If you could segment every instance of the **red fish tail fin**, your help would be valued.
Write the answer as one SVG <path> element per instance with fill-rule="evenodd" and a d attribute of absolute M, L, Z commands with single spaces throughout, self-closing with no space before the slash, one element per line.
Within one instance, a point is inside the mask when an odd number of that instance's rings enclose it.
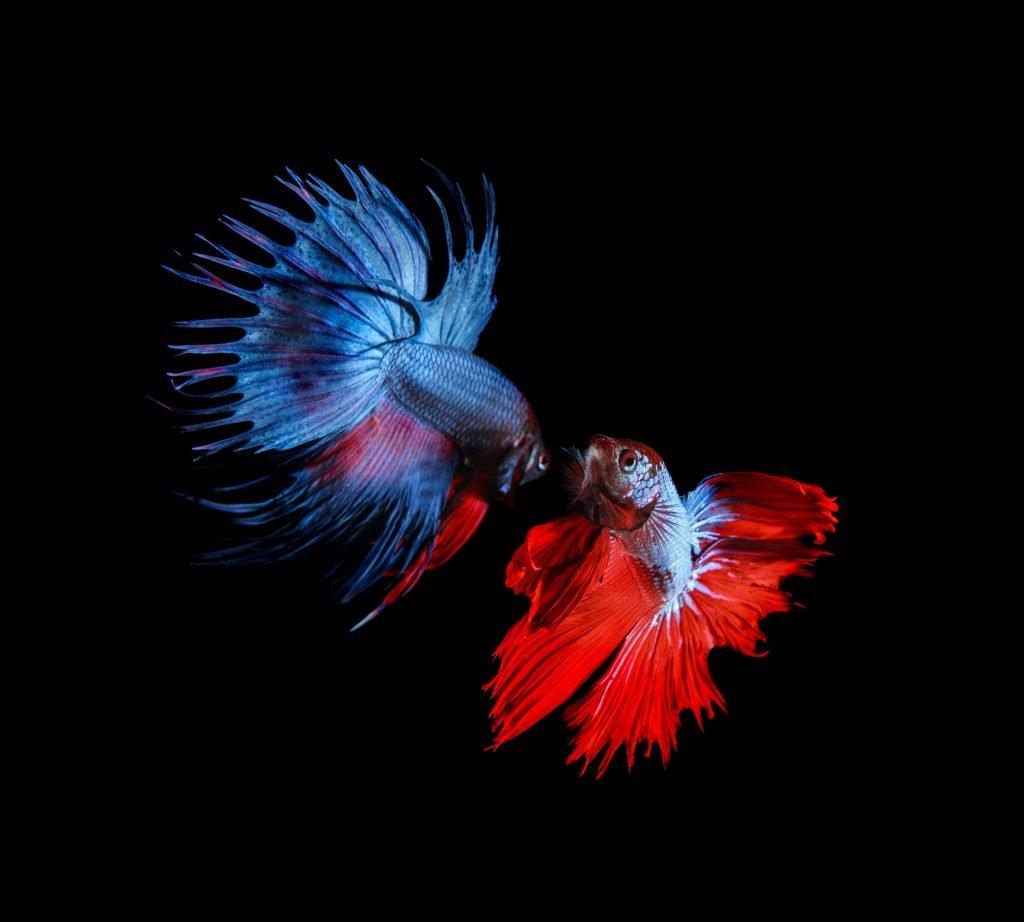
<path fill-rule="evenodd" d="M 569 762 L 583 759 L 582 774 L 598 756 L 597 777 L 603 776 L 620 746 L 625 749 L 628 769 L 632 769 L 637 745 L 646 742 L 645 756 L 650 756 L 656 744 L 666 765 L 674 748 L 682 711 L 690 709 L 701 727 L 705 716 L 712 718 L 716 704 L 724 710 L 724 702 L 710 675 L 708 664 L 710 640 L 706 629 L 690 611 L 667 607 L 652 617 L 646 617 L 632 628 L 612 664 L 582 699 L 566 710 L 568 724 L 576 730 Z"/>
<path fill-rule="evenodd" d="M 514 738 L 567 700 L 618 646 L 632 625 L 641 617 L 647 601 L 641 597 L 628 559 L 610 552 L 608 532 L 575 513 L 533 529 L 508 566 L 507 585 L 531 598 L 530 611 L 511 628 L 494 655 L 501 660 L 497 675 L 486 687 L 495 699 L 492 714 L 496 746 Z"/>

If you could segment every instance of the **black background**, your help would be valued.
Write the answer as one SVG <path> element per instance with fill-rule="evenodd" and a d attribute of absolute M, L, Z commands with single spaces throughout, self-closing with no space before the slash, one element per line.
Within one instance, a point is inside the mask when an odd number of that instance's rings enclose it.
<path fill-rule="evenodd" d="M 147 211 L 154 222 L 146 298 L 130 329 L 139 366 L 138 562 L 139 610 L 157 632 L 140 665 L 159 677 L 158 698 L 147 719 L 159 742 L 158 758 L 183 788 L 288 797 L 309 788 L 340 799 L 369 787 L 449 789 L 484 806 L 501 793 L 524 788 L 578 790 L 627 785 L 686 790 L 708 804 L 778 800 L 814 807 L 819 798 L 837 798 L 851 766 L 873 756 L 862 727 L 871 648 L 852 590 L 864 570 L 862 508 L 865 447 L 857 426 L 871 369 L 856 344 L 886 256 L 878 244 L 878 139 L 813 106 L 785 107 L 764 100 L 709 117 L 685 111 L 660 130 L 644 118 L 578 120 L 571 109 L 536 124 L 529 114 L 447 119 L 415 132 L 327 117 L 304 125 L 273 117 L 166 120 L 151 138 Z M 187 441 L 147 396 L 164 397 L 170 320 L 223 309 L 222 297 L 160 272 L 174 250 L 191 248 L 193 231 L 218 237 L 218 215 L 246 216 L 241 196 L 285 204 L 290 197 L 272 178 L 287 166 L 342 183 L 334 159 L 367 166 L 425 222 L 437 250 L 439 221 L 426 193 L 425 157 L 463 184 L 478 215 L 480 171 L 495 183 L 501 239 L 497 308 L 477 350 L 506 373 L 534 403 L 549 446 L 579 445 L 594 431 L 633 438 L 657 448 L 683 492 L 716 471 L 759 470 L 817 483 L 839 499 L 841 524 L 814 579 L 791 586 L 804 607 L 766 619 L 769 656 L 753 660 L 724 650 L 713 653 L 712 671 L 730 709 L 699 731 L 687 716 L 670 767 L 643 758 L 629 775 L 621 755 L 600 782 L 565 764 L 569 735 L 557 712 L 498 752 L 490 752 L 485 683 L 495 672 L 490 654 L 526 603 L 503 588 L 504 566 L 528 529 L 565 509 L 557 476 L 527 486 L 514 509 L 496 508 L 457 557 L 364 630 L 347 633 L 372 602 L 338 608 L 318 579 L 323 561 L 250 569 L 197 568 L 188 561 L 218 529 L 217 519 L 173 495 L 195 484 Z"/>

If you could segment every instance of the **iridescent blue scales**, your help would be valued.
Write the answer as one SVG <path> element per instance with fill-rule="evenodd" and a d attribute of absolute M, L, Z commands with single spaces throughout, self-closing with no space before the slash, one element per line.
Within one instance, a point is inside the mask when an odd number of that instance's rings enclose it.
<path fill-rule="evenodd" d="M 200 368 L 170 373 L 173 385 L 192 404 L 184 410 L 199 419 L 183 428 L 211 435 L 194 449 L 200 455 L 249 449 L 279 453 L 289 465 L 290 481 L 268 498 L 252 503 L 199 501 L 254 529 L 254 538 L 205 559 L 240 563 L 292 558 L 315 549 L 335 554 L 343 602 L 385 578 L 390 584 L 374 614 L 414 585 L 424 570 L 449 559 L 472 534 L 494 498 L 512 498 L 518 484 L 540 476 L 550 463 L 531 407 L 512 382 L 472 351 L 495 305 L 492 289 L 498 259 L 493 188 L 484 180 L 486 227 L 478 247 L 464 193 L 440 176 L 459 209 L 466 242 L 462 258 L 456 258 L 449 219 L 441 199 L 429 189 L 440 209 L 447 243 L 447 278 L 437 296 L 427 300 L 429 245 L 421 223 L 363 167 L 357 172 L 339 164 L 355 198 L 346 198 L 316 177 L 281 179 L 314 213 L 309 222 L 271 204 L 248 202 L 252 208 L 295 234 L 288 246 L 233 218 L 222 219 L 230 229 L 274 259 L 269 268 L 200 237 L 213 251 L 193 254 L 204 263 L 240 272 L 259 284 L 255 289 L 231 282 L 199 262 L 192 272 L 170 271 L 191 281 L 229 293 L 255 307 L 255 314 L 181 322 L 183 328 L 223 331 L 221 342 L 175 346 L 181 356 L 201 356 Z M 236 355 L 237 362 L 201 365 L 206 356 Z"/>

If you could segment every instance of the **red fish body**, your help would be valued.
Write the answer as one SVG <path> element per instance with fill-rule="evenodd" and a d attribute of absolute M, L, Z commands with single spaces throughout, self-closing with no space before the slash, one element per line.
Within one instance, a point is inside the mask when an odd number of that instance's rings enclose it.
<path fill-rule="evenodd" d="M 758 623 L 768 613 L 790 609 L 790 596 L 779 587 L 787 576 L 808 575 L 815 560 L 827 552 L 818 547 L 835 527 L 837 504 L 819 488 L 782 477 L 753 473 L 720 474 L 706 479 L 692 493 L 681 497 L 658 453 L 639 443 L 596 435 L 584 455 L 577 454 L 568 475 L 578 511 L 533 529 L 508 566 L 507 586 L 531 598 L 530 611 L 509 632 L 496 652 L 500 667 L 491 685 L 496 746 L 514 737 L 564 703 L 612 656 L 611 662 L 586 693 L 565 714 L 575 734 L 570 760 L 597 761 L 600 776 L 621 746 L 631 768 L 638 744 L 646 744 L 645 756 L 657 745 L 666 764 L 674 748 L 682 711 L 691 710 L 699 723 L 725 704 L 710 675 L 707 658 L 714 647 L 728 647 L 753 656 L 763 636 Z"/>

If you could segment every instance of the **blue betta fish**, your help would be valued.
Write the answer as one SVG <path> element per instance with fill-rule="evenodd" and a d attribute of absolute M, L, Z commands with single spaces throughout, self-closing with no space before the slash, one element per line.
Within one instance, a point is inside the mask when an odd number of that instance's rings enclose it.
<path fill-rule="evenodd" d="M 465 253 L 456 259 L 448 214 L 440 197 L 428 187 L 441 212 L 447 246 L 447 280 L 435 298 L 427 300 L 428 241 L 422 225 L 388 188 L 361 167 L 358 172 L 338 163 L 355 199 L 344 197 L 317 177 L 279 179 L 313 211 L 309 222 L 271 204 L 246 201 L 257 212 L 272 219 L 296 235 L 294 244 L 282 245 L 233 218 L 222 219 L 230 229 L 274 259 L 269 269 L 200 237 L 214 252 L 192 254 L 201 261 L 238 271 L 259 284 L 254 290 L 234 284 L 197 262 L 194 273 L 169 270 L 184 278 L 231 294 L 257 308 L 254 315 L 180 322 L 179 327 L 222 331 L 219 343 L 171 346 L 184 356 L 237 356 L 234 365 L 207 358 L 205 367 L 169 373 L 176 391 L 202 402 L 183 411 L 204 418 L 183 427 L 188 431 L 215 430 L 211 440 L 194 448 L 199 455 L 251 449 L 284 453 L 290 464 L 288 483 L 258 502 L 199 502 L 229 514 L 240 524 L 260 527 L 260 536 L 206 556 L 205 561 L 241 563 L 291 559 L 313 550 L 328 550 L 349 563 L 338 582 L 343 603 L 382 580 L 388 584 L 381 603 L 355 627 L 366 623 L 416 584 L 424 571 L 444 563 L 472 536 L 493 500 L 512 501 L 518 485 L 540 476 L 550 465 L 533 409 L 512 382 L 473 351 L 496 303 L 492 290 L 498 259 L 493 186 L 483 179 L 487 226 L 477 247 L 467 201 L 460 187 L 438 174 L 457 204 L 465 233 Z"/>

